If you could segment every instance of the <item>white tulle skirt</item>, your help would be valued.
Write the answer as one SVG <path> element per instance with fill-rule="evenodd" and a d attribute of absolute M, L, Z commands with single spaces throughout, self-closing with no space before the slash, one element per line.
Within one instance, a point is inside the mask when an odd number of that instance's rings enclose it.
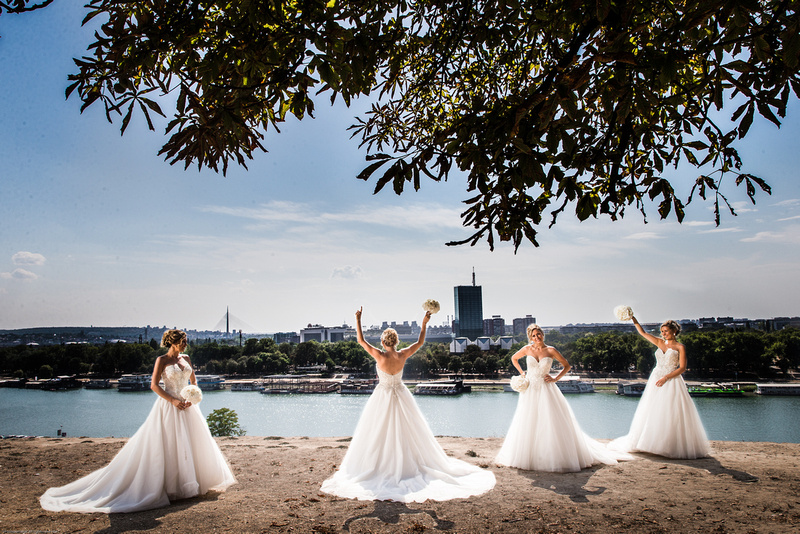
<path fill-rule="evenodd" d="M 64 486 L 48 489 L 40 499 L 41 506 L 46 510 L 88 513 L 111 513 L 140 511 L 169 505 L 170 501 L 203 494 L 210 490 L 222 491 L 236 481 L 227 462 L 210 433 L 202 414 L 196 405 L 181 411 L 159 396 L 146 420 L 108 465 Z"/>
<path fill-rule="evenodd" d="M 429 499 L 439 501 L 482 494 L 492 489 L 496 482 L 492 472 L 460 460 L 448 457 L 434 437 L 427 423 L 408 389 L 401 384 L 394 388 L 378 386 L 369 399 L 359 420 L 349 448 L 339 469 L 322 484 L 321 491 L 342 497 L 364 500 L 389 500 L 403 502 L 421 502 Z"/>
<path fill-rule="evenodd" d="M 623 452 L 611 451 L 603 444 L 587 436 L 581 429 L 568 403 L 556 384 L 540 381 L 537 388 L 533 381 L 527 390 L 519 394 L 518 404 L 508 432 L 500 451 L 494 460 L 498 464 L 528 470 L 534 470 L 550 472 L 575 472 L 599 463 L 612 465 L 622 460 L 632 460 L 631 456 Z"/>
<path fill-rule="evenodd" d="M 661 388 L 654 383 L 662 376 L 654 373 L 649 378 L 633 418 L 628 434 L 612 441 L 608 446 L 615 450 L 629 452 L 647 452 L 670 458 L 683 459 L 694 459 L 709 456 L 710 449 L 706 433 L 694 403 L 681 376 L 666 381 Z"/>

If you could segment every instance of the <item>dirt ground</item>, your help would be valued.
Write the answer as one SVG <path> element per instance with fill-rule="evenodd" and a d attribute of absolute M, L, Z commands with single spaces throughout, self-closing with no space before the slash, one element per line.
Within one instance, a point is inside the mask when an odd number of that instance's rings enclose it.
<path fill-rule="evenodd" d="M 439 437 L 439 442 L 450 455 L 492 470 L 498 479 L 494 491 L 469 499 L 411 504 L 347 500 L 319 493 L 320 483 L 334 471 L 344 454 L 350 438 L 246 437 L 218 438 L 239 482 L 227 491 L 176 502 L 165 508 L 129 514 L 83 514 L 46 512 L 39 507 L 38 498 L 48 487 L 63 485 L 106 464 L 126 441 L 113 438 L 21 438 L 0 440 L 0 533 L 138 532 L 231 533 L 292 532 L 326 533 L 409 532 L 577 533 L 800 533 L 800 444 L 713 442 L 713 457 L 699 460 L 670 460 L 646 454 L 616 466 L 598 466 L 572 474 L 555 474 L 498 467 L 492 461 L 502 439 Z"/>

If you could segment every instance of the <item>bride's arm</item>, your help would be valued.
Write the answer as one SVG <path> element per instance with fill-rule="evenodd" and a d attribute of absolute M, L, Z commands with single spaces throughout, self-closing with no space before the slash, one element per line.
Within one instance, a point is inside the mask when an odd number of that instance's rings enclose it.
<path fill-rule="evenodd" d="M 635 317 L 633 315 L 632 320 L 635 327 L 640 336 L 644 338 L 651 343 L 656 346 L 663 349 L 660 344 L 663 340 L 660 338 L 646 332 Z"/>
<path fill-rule="evenodd" d="M 520 366 L 519 361 L 522 357 L 527 355 L 527 350 L 530 345 L 526 345 L 519 350 L 512 356 L 511 361 L 515 368 L 519 371 L 520 375 L 525 376 L 525 373 Z"/>
<path fill-rule="evenodd" d="M 183 355 L 183 357 L 186 362 L 189 366 L 191 370 L 190 380 L 190 384 L 195 385 L 196 387 L 197 383 L 195 373 L 189 357 L 187 356 L 189 355 Z"/>
<path fill-rule="evenodd" d="M 409 357 L 415 353 L 424 343 L 425 341 L 427 324 L 431 317 L 431 312 L 427 311 L 423 319 L 420 333 L 417 342 L 402 350 L 399 352 L 404 356 Z"/>
<path fill-rule="evenodd" d="M 569 372 L 571 368 L 571 366 L 564 356 L 556 349 L 553 347 L 548 347 L 547 351 L 549 355 L 559 362 L 562 366 L 562 370 L 556 377 L 552 377 L 549 375 L 544 375 L 544 380 L 548 382 L 553 382 L 557 381 Z"/>
<path fill-rule="evenodd" d="M 382 355 L 380 350 L 373 346 L 364 339 L 361 322 L 361 318 L 363 307 L 355 312 L 356 319 L 357 335 L 357 341 L 367 352 L 374 359 L 378 362 Z"/>

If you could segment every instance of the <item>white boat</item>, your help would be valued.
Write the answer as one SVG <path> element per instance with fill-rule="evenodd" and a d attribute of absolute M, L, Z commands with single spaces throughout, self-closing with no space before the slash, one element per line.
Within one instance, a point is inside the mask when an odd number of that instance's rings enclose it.
<path fill-rule="evenodd" d="M 756 394 L 762 395 L 785 396 L 800 396 L 800 384 L 781 384 L 770 383 L 766 384 L 757 384 Z"/>
<path fill-rule="evenodd" d="M 118 380 L 117 387 L 118 391 L 123 392 L 138 391 L 142 391 L 150 389 L 151 375 L 141 374 L 123 374 Z"/>
<path fill-rule="evenodd" d="M 645 388 L 646 384 L 645 382 L 631 382 L 629 383 L 619 382 L 617 386 L 617 394 L 625 396 L 642 396 Z"/>
<path fill-rule="evenodd" d="M 225 389 L 225 379 L 217 375 L 196 375 L 197 385 L 201 390 L 206 391 L 220 390 Z"/>
<path fill-rule="evenodd" d="M 339 393 L 344 394 L 371 394 L 377 385 L 378 379 L 354 379 L 349 378 L 342 381 L 339 388 Z"/>
<path fill-rule="evenodd" d="M 568 375 L 559 380 L 555 383 L 563 394 L 571 394 L 594 393 L 595 391 L 593 384 L 588 382 L 583 382 L 578 376 Z"/>
<path fill-rule="evenodd" d="M 258 391 L 262 387 L 254 382 L 239 382 L 231 384 L 230 391 Z"/>
<path fill-rule="evenodd" d="M 112 386 L 109 379 L 91 379 L 85 383 L 84 386 L 87 389 L 110 389 Z"/>

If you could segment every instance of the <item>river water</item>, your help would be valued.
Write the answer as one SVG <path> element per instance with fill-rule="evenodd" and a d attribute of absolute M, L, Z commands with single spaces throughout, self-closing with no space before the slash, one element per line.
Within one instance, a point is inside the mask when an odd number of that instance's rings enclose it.
<path fill-rule="evenodd" d="M 156 397 L 152 392 L 121 393 L 116 390 L 77 390 L 57 392 L 1 388 L 0 393 L 0 435 L 55 436 L 60 428 L 70 436 L 103 437 L 130 437 L 147 417 Z M 265 395 L 258 392 L 234 392 L 225 390 L 206 392 L 199 407 L 206 417 L 213 409 L 224 407 L 237 411 L 240 425 L 252 436 L 298 436 L 323 437 L 351 435 L 368 396 L 339 394 Z M 759 441 L 800 443 L 800 397 L 750 396 L 742 398 L 694 398 L 710 440 Z M 473 437 L 501 437 L 506 434 L 516 405 L 517 394 L 506 392 L 475 392 L 452 397 L 414 396 L 435 435 Z M 594 438 L 613 438 L 626 433 L 639 399 L 619 396 L 610 391 L 566 396 L 584 431 Z"/>

